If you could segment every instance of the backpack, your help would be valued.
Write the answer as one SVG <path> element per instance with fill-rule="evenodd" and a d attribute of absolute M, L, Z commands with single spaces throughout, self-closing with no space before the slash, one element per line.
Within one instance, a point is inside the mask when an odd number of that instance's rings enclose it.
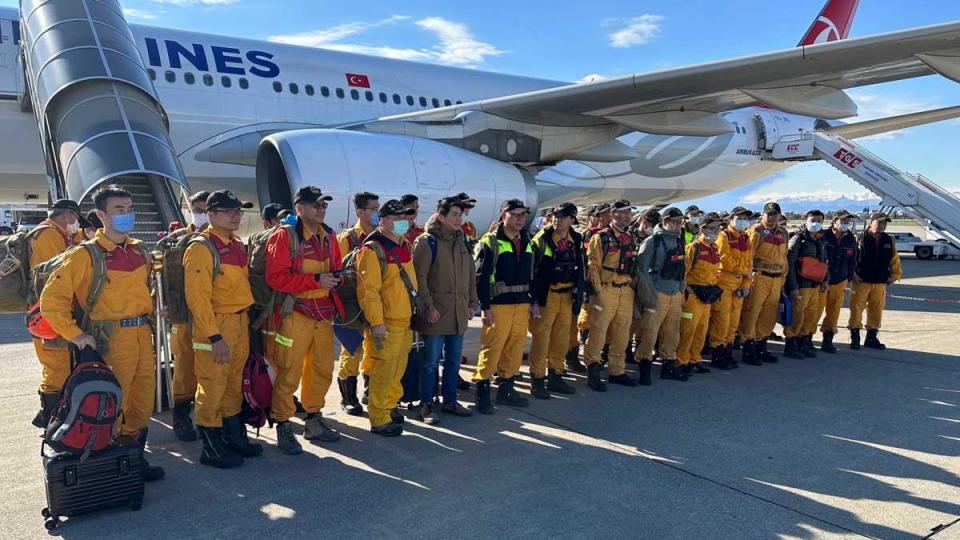
<path fill-rule="evenodd" d="M 254 309 L 258 315 L 257 319 L 251 322 L 251 327 L 256 330 L 262 329 L 274 311 L 274 307 L 278 304 L 282 304 L 286 295 L 273 290 L 266 281 L 267 247 L 270 238 L 278 229 L 284 229 L 288 232 L 291 260 L 295 259 L 299 248 L 299 238 L 294 225 L 279 225 L 253 235 L 248 240 L 247 246 L 249 279 L 254 298 Z"/>
<path fill-rule="evenodd" d="M 368 240 L 348 253 L 342 260 L 342 270 L 341 281 L 336 290 L 343 307 L 343 318 L 337 313 L 335 324 L 354 330 L 361 331 L 366 328 L 368 324 L 362 313 L 357 296 L 357 287 L 358 275 L 357 266 L 361 249 L 365 246 L 370 247 L 376 255 L 381 267 L 381 277 L 386 276 L 386 256 L 381 245 L 377 242 Z"/>
<path fill-rule="evenodd" d="M 56 451 L 79 455 L 82 462 L 94 452 L 103 451 L 109 447 L 122 401 L 122 393 L 118 380 L 96 351 L 88 347 L 81 352 L 76 366 L 68 378 L 60 395 L 59 401 L 44 434 L 44 442 Z"/>
<path fill-rule="evenodd" d="M 166 305 L 168 321 L 177 324 L 182 324 L 190 322 L 190 315 L 185 292 L 185 279 L 183 263 L 184 255 L 190 245 L 197 243 L 203 243 L 209 250 L 213 259 L 213 272 L 214 278 L 222 274 L 220 267 L 220 256 L 210 240 L 203 236 L 198 231 L 170 240 L 176 240 L 162 245 L 161 250 L 163 258 L 162 275 L 163 298 Z"/>
<path fill-rule="evenodd" d="M 244 423 L 258 429 L 268 423 L 273 426 L 270 414 L 273 391 L 273 382 L 274 376 L 269 365 L 261 354 L 250 354 L 243 369 L 242 388 L 244 400 L 241 416 Z"/>
<path fill-rule="evenodd" d="M 31 241 L 42 231 L 51 227 L 43 224 L 28 232 L 20 232 L 0 239 L 0 313 L 23 313 L 33 304 L 31 296 L 30 283 L 30 271 Z"/>

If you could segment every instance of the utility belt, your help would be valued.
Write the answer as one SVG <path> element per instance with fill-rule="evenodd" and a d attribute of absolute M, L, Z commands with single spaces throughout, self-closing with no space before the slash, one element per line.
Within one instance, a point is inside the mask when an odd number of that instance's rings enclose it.
<path fill-rule="evenodd" d="M 764 276 L 771 278 L 779 278 L 783 276 L 782 272 L 780 273 L 775 273 L 764 271 L 760 271 L 759 273 Z"/>
<path fill-rule="evenodd" d="M 110 346 L 110 341 L 113 337 L 117 328 L 135 328 L 148 325 L 152 323 L 151 317 L 147 315 L 142 315 L 137 317 L 110 321 L 94 320 L 89 322 L 89 334 L 94 338 L 98 352 L 104 357 L 108 354 Z"/>
<path fill-rule="evenodd" d="M 765 275 L 770 275 L 767 273 L 773 273 L 777 275 L 771 277 L 779 277 L 784 271 L 784 265 L 777 263 L 772 263 L 762 260 L 755 259 L 753 264 L 754 270 L 761 272 Z"/>
<path fill-rule="evenodd" d="M 556 289 L 552 288 L 551 287 L 550 292 L 558 294 L 564 294 L 569 293 L 575 290 L 577 288 L 574 286 L 567 286 L 569 287 L 554 288 Z"/>
<path fill-rule="evenodd" d="M 496 297 L 505 294 L 525 293 L 529 292 L 530 288 L 529 284 L 513 285 L 507 285 L 503 282 L 495 282 L 491 288 L 491 293 L 492 297 Z"/>
<path fill-rule="evenodd" d="M 629 282 L 619 283 L 613 283 L 611 282 L 601 283 L 602 286 L 611 286 L 614 288 L 621 288 L 626 287 L 631 285 L 631 282 L 627 281 Z"/>
<path fill-rule="evenodd" d="M 611 272 L 621 275 L 630 275 L 633 273 L 626 268 L 622 269 L 618 267 L 613 267 L 601 266 L 602 269 Z"/>

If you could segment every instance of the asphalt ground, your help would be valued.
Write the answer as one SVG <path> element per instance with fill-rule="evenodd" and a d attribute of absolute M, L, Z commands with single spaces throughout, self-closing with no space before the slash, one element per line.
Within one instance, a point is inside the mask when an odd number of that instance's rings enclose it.
<path fill-rule="evenodd" d="M 569 377 L 579 393 L 532 403 L 526 410 L 499 406 L 494 416 L 442 417 L 439 426 L 427 426 L 409 417 L 403 437 L 385 440 L 369 433 L 366 419 L 340 413 L 334 384 L 324 414 L 345 436 L 339 443 L 306 445 L 304 454 L 290 458 L 276 450 L 273 429 L 262 429 L 258 438 L 267 447 L 264 455 L 228 472 L 199 465 L 199 443 L 181 443 L 172 436 L 169 411 L 153 416 L 148 450 L 151 463 L 165 467 L 167 478 L 147 486 L 142 511 L 116 510 L 65 520 L 53 535 L 68 538 L 573 538 L 921 538 L 942 527 L 934 538 L 960 538 L 960 358 L 960 261 L 918 261 L 905 257 L 905 281 L 892 287 L 881 335 L 889 349 L 849 351 L 846 330 L 837 337 L 840 354 L 700 375 L 685 383 L 656 379 L 650 388 L 613 387 L 605 394 L 591 392 L 580 375 Z M 46 538 L 40 511 L 45 504 L 37 430 L 28 424 L 37 407 L 36 389 L 40 370 L 20 316 L 0 317 L 0 406 L 5 419 L 0 425 L 0 539 Z M 475 358 L 480 345 L 477 320 L 467 336 L 467 357 Z M 472 393 L 464 392 L 462 402 L 472 406 Z M 473 361 L 462 372 L 469 376 Z"/>

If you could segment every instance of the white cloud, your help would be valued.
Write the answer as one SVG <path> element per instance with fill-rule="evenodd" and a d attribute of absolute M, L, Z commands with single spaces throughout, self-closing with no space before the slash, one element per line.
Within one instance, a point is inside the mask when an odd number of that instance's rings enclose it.
<path fill-rule="evenodd" d="M 148 11 L 131 8 L 123 8 L 123 12 L 126 18 L 128 19 L 151 20 L 156 18 L 156 14 Z"/>
<path fill-rule="evenodd" d="M 938 102 L 929 100 L 922 101 L 897 97 L 886 97 L 873 94 L 852 91 L 848 93 L 858 107 L 859 116 L 850 123 L 884 118 L 943 107 Z M 862 138 L 859 142 L 868 141 L 892 140 L 906 135 L 908 130 L 897 130 Z"/>
<path fill-rule="evenodd" d="M 875 201 L 880 198 L 872 192 L 865 190 L 843 192 L 830 190 L 807 192 L 779 192 L 757 191 L 741 198 L 742 202 L 746 204 L 760 204 L 770 201 L 782 201 L 820 203 L 837 201 L 841 199 L 857 202 L 868 202 Z"/>
<path fill-rule="evenodd" d="M 610 46 L 617 48 L 627 48 L 648 43 L 659 35 L 661 28 L 660 23 L 664 20 L 664 16 L 645 14 L 637 17 L 614 19 L 607 19 L 606 24 L 611 25 L 616 24 L 621 27 L 608 35 Z"/>
<path fill-rule="evenodd" d="M 433 33 L 440 42 L 429 48 L 402 48 L 365 43 L 343 42 L 346 38 L 352 38 L 378 27 L 400 23 L 410 20 L 408 16 L 395 15 L 378 21 L 348 23 L 323 29 L 297 34 L 270 36 L 270 41 L 306 46 L 319 47 L 334 50 L 409 60 L 430 61 L 443 64 L 463 66 L 475 66 L 484 62 L 487 57 L 505 54 L 502 50 L 491 44 L 477 40 L 466 25 L 438 17 L 425 18 L 415 22 L 416 27 Z"/>
<path fill-rule="evenodd" d="M 575 82 L 580 83 L 596 82 L 608 79 L 609 77 L 600 74 L 593 73 L 586 75 Z"/>

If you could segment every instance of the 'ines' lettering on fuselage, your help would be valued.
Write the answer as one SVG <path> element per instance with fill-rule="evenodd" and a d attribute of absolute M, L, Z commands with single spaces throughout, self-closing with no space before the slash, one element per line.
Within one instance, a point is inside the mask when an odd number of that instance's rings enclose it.
<path fill-rule="evenodd" d="M 193 43 L 186 46 L 173 40 L 164 40 L 163 44 L 169 68 L 181 69 L 185 62 L 200 72 L 207 72 L 211 70 L 211 58 L 213 68 L 217 73 L 242 76 L 248 74 L 264 78 L 276 78 L 280 72 L 278 65 L 270 60 L 275 56 L 269 52 L 251 50 L 243 54 L 238 48 L 214 46 L 209 46 L 209 57 L 205 45 Z M 145 38 L 149 64 L 154 67 L 164 67 L 160 46 L 155 38 Z M 246 68 L 244 57 L 251 66 Z"/>

